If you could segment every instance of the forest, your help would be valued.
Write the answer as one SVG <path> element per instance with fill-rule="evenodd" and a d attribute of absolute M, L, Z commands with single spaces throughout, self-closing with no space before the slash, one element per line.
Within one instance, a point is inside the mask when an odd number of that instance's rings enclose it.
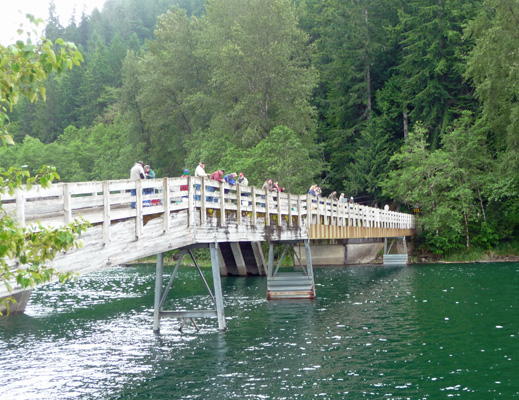
<path fill-rule="evenodd" d="M 221 168 L 246 174 L 251 185 L 260 186 L 268 177 L 277 180 L 291 193 L 306 193 L 312 184 L 320 184 L 324 196 L 333 191 L 354 197 L 356 202 L 416 214 L 418 223 L 417 253 L 434 259 L 454 254 L 509 252 L 519 254 L 519 0 L 107 0 L 103 8 L 70 20 L 66 27 L 60 24 L 51 1 L 44 36 L 55 43 L 59 38 L 76 44 L 84 59 L 80 67 L 61 74 L 51 74 L 45 85 L 45 102 L 21 98 L 4 125 L 16 144 L 0 147 L 0 168 L 23 167 L 35 175 L 43 165 L 53 165 L 64 182 L 129 178 L 130 167 L 140 158 L 152 166 L 157 177 L 179 177 L 186 168 L 192 172 L 202 158 L 209 173 Z"/>

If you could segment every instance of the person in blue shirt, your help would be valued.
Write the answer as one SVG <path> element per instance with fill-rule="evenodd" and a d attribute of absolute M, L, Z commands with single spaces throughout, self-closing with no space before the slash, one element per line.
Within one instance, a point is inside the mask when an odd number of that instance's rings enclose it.
<path fill-rule="evenodd" d="M 234 172 L 226 175 L 225 174 L 224 181 L 226 182 L 233 186 L 237 185 L 236 184 L 235 178 L 237 177 L 237 173 Z"/>

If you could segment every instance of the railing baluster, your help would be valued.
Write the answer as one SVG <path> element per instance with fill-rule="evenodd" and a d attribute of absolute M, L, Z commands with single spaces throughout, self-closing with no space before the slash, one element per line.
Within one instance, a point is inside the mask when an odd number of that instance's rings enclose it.
<path fill-rule="evenodd" d="M 103 181 L 102 185 L 103 189 L 103 242 L 105 245 L 110 242 L 110 200 L 109 181 Z"/>
<path fill-rule="evenodd" d="M 72 220 L 72 215 L 71 198 L 69 184 L 64 182 L 63 187 L 63 199 L 64 203 L 63 207 L 64 211 L 64 220 L 65 224 L 69 224 Z"/>
<path fill-rule="evenodd" d="M 15 192 L 16 200 L 16 214 L 18 222 L 19 223 L 21 227 L 25 227 L 26 223 L 25 218 L 25 201 L 26 203 L 24 191 L 20 188 L 17 188 Z"/>
<path fill-rule="evenodd" d="M 255 226 L 257 225 L 257 220 L 256 201 L 256 188 L 254 187 L 251 188 L 252 206 L 252 225 Z"/>
<path fill-rule="evenodd" d="M 241 225 L 242 220 L 241 209 L 241 191 L 240 186 L 238 183 L 236 186 L 236 195 L 237 199 L 236 203 L 237 207 L 237 215 L 236 219 L 237 221 L 237 225 Z"/>
<path fill-rule="evenodd" d="M 163 196 L 164 218 L 164 224 L 163 228 L 164 232 L 168 232 L 170 229 L 170 211 L 171 207 L 170 194 L 169 181 L 167 177 L 163 179 Z"/>
<path fill-rule="evenodd" d="M 136 208 L 135 235 L 138 240 L 142 236 L 143 224 L 143 209 L 142 183 L 140 179 L 135 180 L 136 192 Z"/>
<path fill-rule="evenodd" d="M 219 182 L 220 194 L 220 223 L 222 227 L 223 225 L 224 227 L 226 218 L 225 217 L 225 197 L 224 186 L 224 182 Z"/>

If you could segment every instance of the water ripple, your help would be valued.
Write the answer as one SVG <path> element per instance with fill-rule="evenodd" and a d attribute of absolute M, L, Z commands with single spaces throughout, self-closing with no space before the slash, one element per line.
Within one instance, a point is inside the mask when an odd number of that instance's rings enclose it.
<path fill-rule="evenodd" d="M 519 398 L 517 351 L 519 334 L 518 298 L 519 264 L 475 264 L 471 265 L 435 265 L 388 268 L 371 266 L 316 269 L 317 297 L 314 301 L 265 301 L 266 282 L 264 277 L 222 278 L 228 328 L 227 332 L 217 332 L 215 319 L 198 320 L 199 332 L 190 323 L 178 332 L 179 320 L 167 319 L 162 320 L 160 336 L 152 333 L 154 266 L 115 267 L 96 272 L 67 285 L 49 285 L 34 291 L 25 315 L 0 319 L 0 350 L 3 372 L 0 376 L 1 399 L 244 399 L 381 399 L 420 399 L 454 397 L 468 399 Z M 192 268 L 182 268 L 166 304 L 165 309 L 204 309 L 212 306 L 211 300 Z"/>

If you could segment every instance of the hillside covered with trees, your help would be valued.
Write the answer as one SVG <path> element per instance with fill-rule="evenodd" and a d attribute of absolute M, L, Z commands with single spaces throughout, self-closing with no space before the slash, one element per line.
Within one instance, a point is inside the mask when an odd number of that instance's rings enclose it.
<path fill-rule="evenodd" d="M 245 173 L 252 185 L 260 186 L 268 176 L 278 180 L 289 192 L 305 193 L 313 182 L 322 185 L 325 196 L 334 189 L 369 205 L 390 203 L 392 209 L 412 211 L 419 208 L 420 248 L 425 253 L 440 255 L 476 248 L 486 250 L 519 242 L 519 101 L 518 0 L 348 0 L 107 0 L 103 8 L 62 26 L 54 14 L 52 1 L 44 35 L 52 41 L 61 38 L 76 43 L 84 58 L 83 66 L 50 78 L 46 84 L 46 101 L 33 103 L 24 98 L 10 114 L 8 128 L 17 145 L 0 148 L 0 167 L 27 165 L 33 174 L 43 165 L 54 165 L 64 182 L 128 178 L 131 166 L 139 158 L 152 165 L 158 177 L 180 176 L 185 167 L 193 171 L 199 160 L 205 159 L 208 173 L 220 168 Z"/>

